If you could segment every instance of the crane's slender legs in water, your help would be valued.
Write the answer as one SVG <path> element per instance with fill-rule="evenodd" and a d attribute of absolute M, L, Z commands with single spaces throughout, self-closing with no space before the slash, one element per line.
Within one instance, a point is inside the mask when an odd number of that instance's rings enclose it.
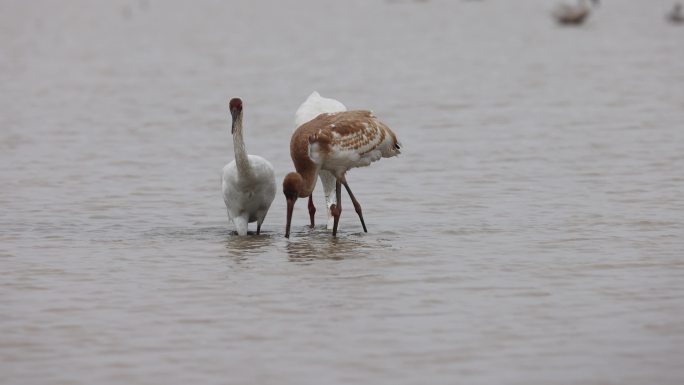
<path fill-rule="evenodd" d="M 312 198 L 313 192 L 309 197 L 308 205 L 310 220 L 310 228 L 314 229 L 314 218 L 316 210 Z"/>
<path fill-rule="evenodd" d="M 363 218 L 361 206 L 358 201 L 357 201 L 348 184 L 344 176 L 336 180 L 336 195 L 337 203 L 331 206 L 331 213 L 334 218 L 333 232 L 333 236 L 336 236 L 339 220 L 340 215 L 342 210 L 341 205 L 341 185 L 344 185 L 351 199 L 354 206 L 355 210 L 359 217 L 365 233 L 367 229 Z"/>
<path fill-rule="evenodd" d="M 354 206 L 355 210 L 359 217 L 363 228 L 365 233 L 367 233 L 367 229 L 363 218 L 361 206 L 357 200 L 355 198 L 347 182 L 346 183 L 346 178 L 343 177 L 341 182 L 344 186 L 348 193 L 351 199 Z"/>
<path fill-rule="evenodd" d="M 338 178 L 336 181 L 336 203 L 332 205 L 330 209 L 332 214 L 334 218 L 333 231 L 333 237 L 336 236 L 339 220 L 341 213 L 342 209 L 341 204 L 341 183 Z"/>

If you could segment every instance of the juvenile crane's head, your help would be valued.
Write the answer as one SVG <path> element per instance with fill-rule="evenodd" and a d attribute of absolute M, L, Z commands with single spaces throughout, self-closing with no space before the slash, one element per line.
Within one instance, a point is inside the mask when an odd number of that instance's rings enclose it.
<path fill-rule="evenodd" d="M 285 196 L 287 204 L 286 237 L 289 238 L 292 214 L 295 203 L 302 189 L 303 183 L 303 179 L 300 173 L 292 172 L 287 174 L 283 182 L 283 192 Z"/>
<path fill-rule="evenodd" d="M 242 102 L 240 98 L 232 98 L 229 103 L 229 108 L 232 118 L 232 123 L 231 134 L 235 133 L 236 124 L 241 123 L 242 117 Z"/>

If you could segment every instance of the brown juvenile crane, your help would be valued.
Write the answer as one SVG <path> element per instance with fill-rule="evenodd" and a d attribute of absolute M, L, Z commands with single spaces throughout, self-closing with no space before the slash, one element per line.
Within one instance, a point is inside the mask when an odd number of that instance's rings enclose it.
<path fill-rule="evenodd" d="M 299 198 L 310 197 L 315 187 L 317 177 L 320 170 L 328 171 L 336 178 L 336 203 L 329 208 L 334 219 L 332 235 L 336 237 L 341 210 L 341 186 L 344 184 L 362 224 L 364 231 L 367 232 L 360 205 L 354 196 L 346 180 L 346 172 L 351 168 L 368 166 L 379 159 L 396 156 L 400 153 L 400 144 L 392 131 L 369 111 L 358 110 L 322 114 L 302 125 L 293 133 L 290 145 L 291 157 L 297 171 L 287 174 L 283 182 L 283 190 L 287 203 L 286 237 L 289 237 L 292 214 L 295 202 Z"/>

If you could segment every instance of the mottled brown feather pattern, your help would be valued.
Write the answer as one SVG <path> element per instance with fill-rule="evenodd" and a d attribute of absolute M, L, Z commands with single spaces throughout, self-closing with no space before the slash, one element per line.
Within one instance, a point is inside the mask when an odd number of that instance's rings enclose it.
<path fill-rule="evenodd" d="M 369 146 L 359 153 L 362 155 L 374 150 L 383 142 L 387 134 L 391 135 L 393 141 L 396 145 L 396 138 L 393 132 L 385 125 L 376 119 L 370 111 L 362 110 L 328 114 L 322 114 L 300 127 L 314 131 L 309 138 L 310 143 L 317 142 L 319 146 L 319 150 L 324 153 L 329 153 L 333 147 L 338 147 L 343 150 L 357 150 Z"/>
<path fill-rule="evenodd" d="M 309 152 L 312 144 L 316 144 L 316 153 L 326 158 L 334 152 L 351 150 L 362 156 L 377 149 L 389 135 L 392 140 L 392 150 L 382 154 L 382 156 L 392 156 L 398 154 L 399 145 L 393 132 L 385 125 L 376 119 L 370 111 L 362 110 L 333 113 L 324 113 L 297 128 L 292 137 L 290 145 L 291 156 L 297 172 L 301 174 L 304 180 L 304 190 L 300 192 L 300 197 L 308 196 L 313 190 L 315 186 L 316 176 L 322 164 L 320 159 L 314 162 Z"/>

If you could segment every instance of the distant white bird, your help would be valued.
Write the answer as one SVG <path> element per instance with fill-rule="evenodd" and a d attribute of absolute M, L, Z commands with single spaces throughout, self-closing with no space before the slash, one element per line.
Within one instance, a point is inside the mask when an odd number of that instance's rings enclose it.
<path fill-rule="evenodd" d="M 295 115 L 295 129 L 315 118 L 322 113 L 330 113 L 347 111 L 345 105 L 335 99 L 322 97 L 317 91 L 313 91 L 305 101 L 298 108 Z M 337 202 L 334 194 L 335 182 L 335 176 L 327 170 L 320 169 L 319 173 L 319 177 L 323 186 L 324 194 L 326 202 L 327 222 L 327 229 L 332 229 L 334 225 L 334 218 L 331 213 L 330 208 Z M 314 228 L 314 216 L 316 211 L 311 194 L 308 205 L 310 220 L 310 227 Z"/>
<path fill-rule="evenodd" d="M 223 167 L 222 184 L 223 198 L 227 208 L 228 217 L 234 224 L 239 235 L 246 235 L 248 223 L 257 222 L 257 235 L 259 235 L 261 226 L 275 196 L 276 188 L 273 166 L 264 158 L 254 155 L 248 155 L 244 144 L 242 123 L 243 117 L 242 101 L 238 98 L 234 98 L 229 102 L 229 107 L 232 118 L 232 127 L 231 132 L 233 137 L 235 160 Z"/>
<path fill-rule="evenodd" d="M 590 0 L 580 0 L 576 5 L 560 4 L 553 10 L 552 15 L 559 24 L 582 24 L 591 12 Z M 599 0 L 591 0 L 594 5 L 598 5 Z"/>
<path fill-rule="evenodd" d="M 684 14 L 682 14 L 682 6 L 680 3 L 676 3 L 673 8 L 666 16 L 667 20 L 674 24 L 679 24 L 684 23 Z"/>
<path fill-rule="evenodd" d="M 368 166 L 372 163 L 384 157 L 393 157 L 400 153 L 400 145 L 394 133 L 369 111 L 360 110 L 321 114 L 296 129 L 291 138 L 290 149 L 291 155 L 296 171 L 287 174 L 283 182 L 283 192 L 286 198 L 287 208 L 286 237 L 289 237 L 292 213 L 295 202 L 298 198 L 310 197 L 315 187 L 317 174 L 322 170 L 330 172 L 335 178 L 336 202 L 331 209 L 334 220 L 332 235 L 336 236 L 341 210 L 341 186 L 344 184 L 365 231 L 367 231 L 363 217 L 361 207 L 355 198 L 346 180 L 346 172 L 351 168 Z"/>

